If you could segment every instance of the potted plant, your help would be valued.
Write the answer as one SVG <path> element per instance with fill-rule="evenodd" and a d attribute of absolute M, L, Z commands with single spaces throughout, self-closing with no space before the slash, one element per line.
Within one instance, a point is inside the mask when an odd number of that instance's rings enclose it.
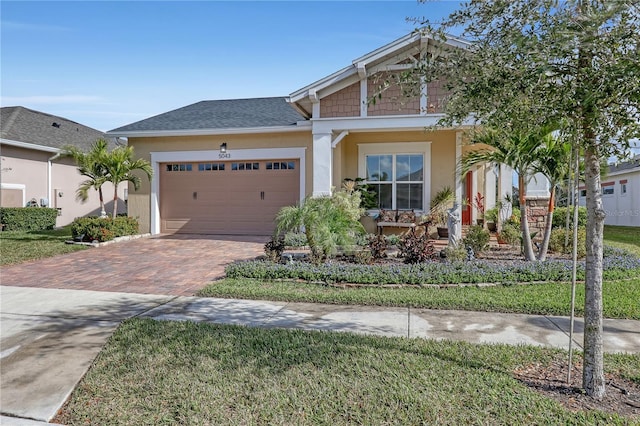
<path fill-rule="evenodd" d="M 451 188 L 447 186 L 437 192 L 432 199 L 431 204 L 431 210 L 429 211 L 428 218 L 434 226 L 436 226 L 439 238 L 448 238 L 447 215 L 448 210 L 452 207 L 455 200 L 455 194 Z"/>
<path fill-rule="evenodd" d="M 497 230 L 498 219 L 499 207 L 496 206 L 496 207 L 486 210 L 484 216 L 485 219 L 487 224 L 487 229 L 491 232 L 496 232 Z"/>

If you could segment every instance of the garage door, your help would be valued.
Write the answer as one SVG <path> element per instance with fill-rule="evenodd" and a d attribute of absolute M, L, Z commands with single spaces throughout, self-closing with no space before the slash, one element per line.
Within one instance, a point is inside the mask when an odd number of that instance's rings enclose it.
<path fill-rule="evenodd" d="M 299 160 L 282 159 L 265 161 L 164 163 L 160 165 L 160 200 L 161 233 L 187 233 L 243 235 L 270 235 L 275 227 L 274 218 L 281 207 L 298 204 L 300 195 Z"/>

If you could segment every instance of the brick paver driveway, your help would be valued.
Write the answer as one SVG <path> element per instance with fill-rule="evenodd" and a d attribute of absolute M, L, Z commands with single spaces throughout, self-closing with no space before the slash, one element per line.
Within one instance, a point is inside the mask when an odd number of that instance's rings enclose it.
<path fill-rule="evenodd" d="M 268 238 L 262 237 L 189 235 L 178 235 L 136 239 L 40 260 L 0 268 L 0 284 L 10 286 L 75 289 L 149 294 L 192 295 L 211 281 L 224 275 L 224 265 L 236 260 L 254 258 L 263 253 L 263 247 Z"/>

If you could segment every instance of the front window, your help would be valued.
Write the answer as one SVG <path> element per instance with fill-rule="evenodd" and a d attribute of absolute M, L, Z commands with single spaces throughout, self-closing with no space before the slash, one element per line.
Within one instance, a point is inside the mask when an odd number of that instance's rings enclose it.
<path fill-rule="evenodd" d="M 423 210 L 424 178 L 424 154 L 379 154 L 377 155 L 366 155 L 366 182 L 377 194 L 378 207 L 386 209 L 410 209 Z"/>

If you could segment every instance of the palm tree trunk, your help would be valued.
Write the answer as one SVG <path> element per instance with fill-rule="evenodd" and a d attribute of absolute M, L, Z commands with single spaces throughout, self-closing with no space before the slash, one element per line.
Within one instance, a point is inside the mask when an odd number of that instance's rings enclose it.
<path fill-rule="evenodd" d="M 519 189 L 519 193 L 521 213 L 521 225 L 523 249 L 525 260 L 530 261 L 535 260 L 529 227 L 526 200 L 526 188 L 525 177 L 523 176 L 523 172 L 518 173 Z"/>
<path fill-rule="evenodd" d="M 114 195 L 113 202 L 114 200 L 113 210 L 113 214 L 112 216 L 114 220 L 117 216 L 117 212 L 118 196 L 117 192 L 118 186 L 115 182 L 114 184 L 115 188 L 114 191 Z"/>
<path fill-rule="evenodd" d="M 105 209 L 105 207 L 102 189 L 100 186 L 98 189 L 99 194 L 100 208 L 101 212 L 100 213 L 100 217 L 102 218 L 107 216 Z"/>
<path fill-rule="evenodd" d="M 552 223 L 554 211 L 555 197 L 555 185 L 551 185 L 550 197 L 548 207 L 548 211 L 546 219 L 543 241 L 538 254 L 538 260 L 541 261 L 547 260 L 546 259 L 552 228 Z"/>

